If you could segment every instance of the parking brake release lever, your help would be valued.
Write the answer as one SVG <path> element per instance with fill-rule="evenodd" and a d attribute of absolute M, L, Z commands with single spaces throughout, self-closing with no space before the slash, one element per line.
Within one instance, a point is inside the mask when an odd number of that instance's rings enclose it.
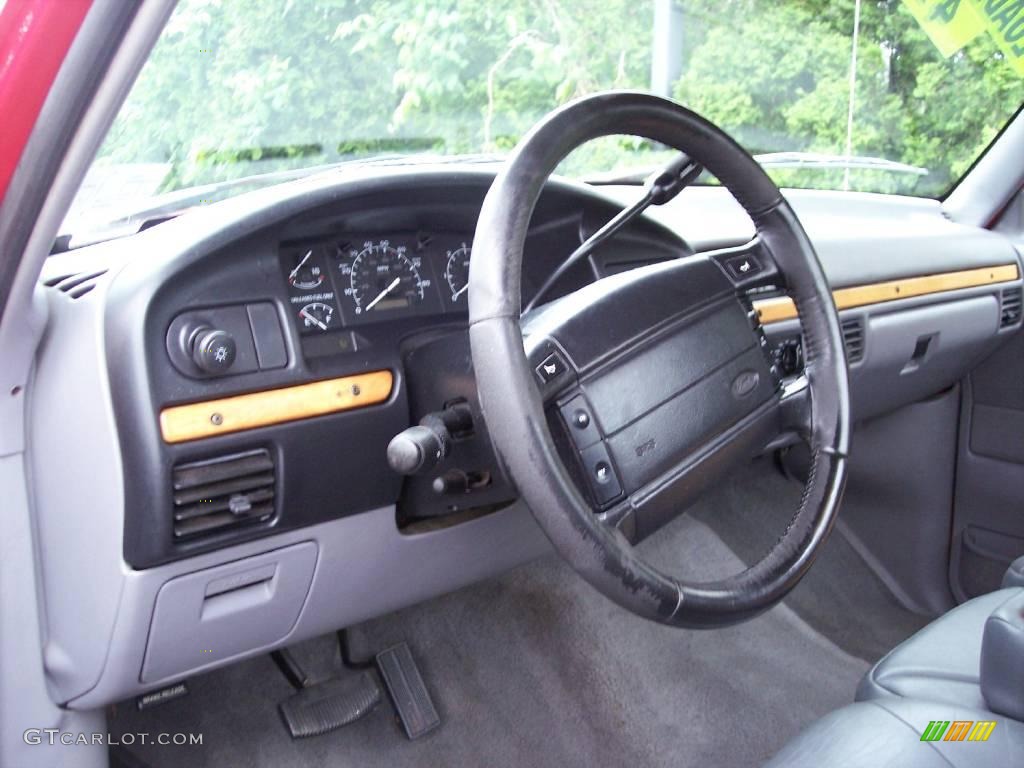
<path fill-rule="evenodd" d="M 456 403 L 440 411 L 428 414 L 422 418 L 418 425 L 407 428 L 393 438 L 387 447 L 387 461 L 392 470 L 402 475 L 415 475 L 430 471 L 449 454 L 453 435 L 459 435 L 471 432 L 473 428 L 472 412 L 466 403 Z"/>

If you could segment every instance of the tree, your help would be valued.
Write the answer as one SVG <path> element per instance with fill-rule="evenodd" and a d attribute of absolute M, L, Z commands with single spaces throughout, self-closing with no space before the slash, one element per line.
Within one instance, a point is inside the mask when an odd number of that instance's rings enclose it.
<path fill-rule="evenodd" d="M 649 78 L 652 8 L 634 0 L 507 0 L 501 4 L 459 0 L 182 0 L 102 149 L 101 162 L 162 162 L 172 166 L 163 186 L 170 189 L 276 169 L 314 165 L 345 158 L 395 152 L 487 152 L 508 150 L 543 113 L 577 96 L 608 88 L 644 88 Z M 844 152 L 853 4 L 814 0 L 683 0 L 686 36 L 676 96 L 736 134 L 751 151 L 805 150 L 835 153 Z M 881 0 L 863 5 L 853 140 L 855 153 L 881 156 L 930 169 L 927 178 L 858 174 L 857 187 L 939 194 L 965 169 L 1020 103 L 1020 82 L 984 37 L 950 60 L 943 60 L 898 0 Z M 656 156 L 648 143 L 624 139 L 594 144 L 577 153 L 566 168 L 578 171 L 649 161 Z M 783 183 L 834 187 L 838 180 L 818 171 L 778 174 Z"/>

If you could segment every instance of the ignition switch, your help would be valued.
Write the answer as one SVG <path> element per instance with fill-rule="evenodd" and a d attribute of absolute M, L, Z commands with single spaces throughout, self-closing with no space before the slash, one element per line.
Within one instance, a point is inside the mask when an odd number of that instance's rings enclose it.
<path fill-rule="evenodd" d="M 783 342 L 778 349 L 777 359 L 779 369 L 782 375 L 787 376 L 794 375 L 803 369 L 803 353 L 800 339 L 790 339 Z"/>

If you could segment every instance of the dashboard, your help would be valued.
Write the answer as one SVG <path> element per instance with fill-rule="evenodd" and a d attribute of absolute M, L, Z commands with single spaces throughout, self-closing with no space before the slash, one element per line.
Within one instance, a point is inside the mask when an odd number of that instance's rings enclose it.
<path fill-rule="evenodd" d="M 34 486 L 40 536 L 48 542 L 42 563 L 50 647 L 47 672 L 58 700 L 72 707 L 96 707 L 225 663 L 357 622 L 500 572 L 547 551 L 547 543 L 493 455 L 477 396 L 468 341 L 467 286 L 477 217 L 494 169 L 446 167 L 383 168 L 317 177 L 263 189 L 188 213 L 134 235 L 50 258 L 39 289 L 50 313 L 30 413 Z M 1007 239 L 945 220 L 937 203 L 876 196 L 788 192 L 832 282 L 846 338 L 855 419 L 867 419 L 946 389 L 1021 325 L 1020 261 Z M 636 221 L 553 284 L 551 301 L 617 272 L 746 241 L 749 223 L 721 189 L 695 188 Z M 524 246 L 522 290 L 525 303 L 579 244 L 620 210 L 637 188 L 602 189 L 553 178 L 539 199 Z M 436 472 L 403 478 L 384 458 L 393 436 L 446 408 L 461 408 L 471 416 Z M 773 363 L 791 374 L 801 368 L 801 330 L 781 285 L 736 297 L 756 310 Z"/>
<path fill-rule="evenodd" d="M 166 260 L 129 259 L 106 294 L 107 357 L 126 470 L 125 490 L 134 513 L 124 521 L 124 560 L 134 568 L 148 568 L 241 542 L 393 505 L 399 530 L 415 530 L 445 519 L 470 519 L 510 505 L 517 497 L 494 456 L 476 394 L 467 334 L 467 290 L 476 218 L 491 175 L 417 172 L 387 176 L 345 186 L 347 195 L 276 218 L 242 215 L 249 229 L 216 223 L 216 241 Z M 617 212 L 617 205 L 587 187 L 554 181 L 539 201 L 525 244 L 524 293 L 527 299 L 588 234 Z M 667 227 L 641 219 L 557 282 L 548 298 L 553 300 L 618 269 L 686 256 L 690 247 Z M 468 413 L 467 427 L 453 441 L 451 454 L 436 474 L 402 477 L 384 460 L 390 439 L 425 416 L 458 406 Z M 159 226 L 165 238 L 178 221 Z"/>

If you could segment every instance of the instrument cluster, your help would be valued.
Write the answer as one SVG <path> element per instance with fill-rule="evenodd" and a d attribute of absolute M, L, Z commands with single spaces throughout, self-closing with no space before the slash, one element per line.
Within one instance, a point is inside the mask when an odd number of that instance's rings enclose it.
<path fill-rule="evenodd" d="M 420 234 L 385 237 L 374 235 L 353 235 L 313 241 L 298 241 L 281 244 L 281 258 L 295 322 L 303 335 L 314 336 L 345 328 L 417 316 L 466 311 L 471 242 L 464 234 Z"/>

